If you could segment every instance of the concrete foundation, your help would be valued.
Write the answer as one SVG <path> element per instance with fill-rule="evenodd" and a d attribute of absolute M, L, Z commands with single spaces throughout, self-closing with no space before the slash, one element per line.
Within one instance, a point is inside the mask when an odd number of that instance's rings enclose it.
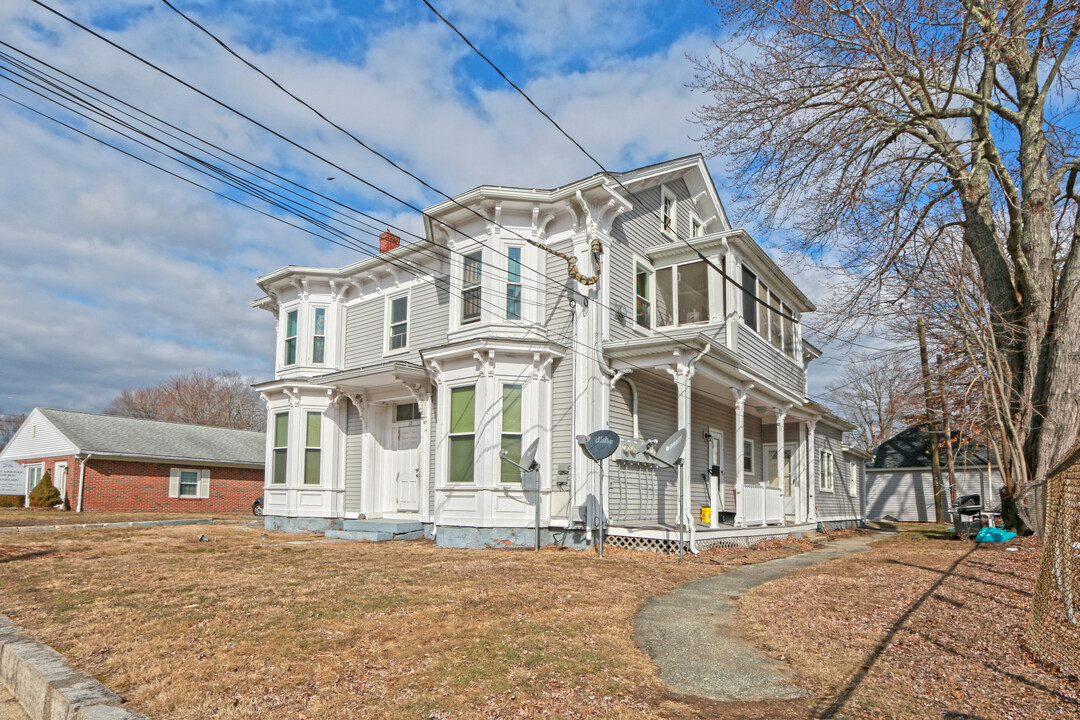
<path fill-rule="evenodd" d="M 436 533 L 436 542 L 440 547 L 457 548 L 530 548 L 534 546 L 535 531 L 530 528 L 482 528 L 440 525 Z M 579 530 L 565 530 L 557 528 L 542 528 L 540 534 L 540 546 L 557 545 L 583 550 L 589 546 L 584 537 L 584 532 Z"/>
<path fill-rule="evenodd" d="M 335 518 L 288 517 L 264 515 L 264 528 L 268 530 L 297 533 L 304 532 L 325 532 L 329 530 L 342 530 L 343 520 Z"/>

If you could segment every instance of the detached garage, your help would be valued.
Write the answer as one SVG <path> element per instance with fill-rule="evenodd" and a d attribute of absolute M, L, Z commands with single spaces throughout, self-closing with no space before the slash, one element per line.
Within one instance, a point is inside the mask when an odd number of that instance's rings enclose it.
<path fill-rule="evenodd" d="M 865 515 L 868 520 L 877 521 L 889 518 L 907 522 L 936 522 L 930 455 L 930 442 L 925 423 L 908 428 L 881 444 L 874 452 L 873 460 L 868 464 L 865 475 Z M 963 444 L 954 436 L 953 442 L 956 495 L 980 494 L 984 508 L 997 508 L 1000 503 L 998 492 L 1002 485 L 1000 471 L 990 461 L 990 456 L 985 446 L 972 443 Z M 943 446 L 940 450 L 940 463 L 945 504 L 949 506 L 951 495 Z"/>
<path fill-rule="evenodd" d="M 39 408 L 33 410 L 0 455 L 0 461 L 14 461 L 23 467 L 27 495 L 46 472 L 72 509 L 82 511 L 200 513 L 249 512 L 255 500 L 262 498 L 264 474 L 265 433 Z"/>

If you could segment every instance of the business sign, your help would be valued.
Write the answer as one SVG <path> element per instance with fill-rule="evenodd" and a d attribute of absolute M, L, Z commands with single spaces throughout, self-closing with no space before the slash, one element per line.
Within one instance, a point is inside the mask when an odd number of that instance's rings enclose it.
<path fill-rule="evenodd" d="M 0 462 L 0 495 L 26 495 L 26 472 L 24 467 L 15 462 L 9 461 Z"/>

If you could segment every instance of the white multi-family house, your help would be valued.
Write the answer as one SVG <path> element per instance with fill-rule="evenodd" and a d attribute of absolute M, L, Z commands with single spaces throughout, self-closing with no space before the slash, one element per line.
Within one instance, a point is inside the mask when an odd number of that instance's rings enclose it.
<path fill-rule="evenodd" d="M 820 522 L 846 524 L 859 520 L 861 480 L 841 441 L 849 426 L 807 398 L 807 364 L 821 354 L 802 338 L 801 318 L 816 308 L 744 229 L 732 228 L 701 156 L 694 155 L 610 176 L 600 173 L 551 190 L 482 186 L 426 210 L 425 239 L 406 243 L 384 233 L 378 255 L 339 269 L 288 266 L 256 280 L 265 296 L 253 305 L 271 311 L 277 320 L 276 378 L 256 386 L 267 402 L 269 415 L 264 511 L 268 528 L 332 530 L 373 539 L 427 534 L 446 546 L 529 544 L 533 539 L 534 497 L 539 497 L 543 541 L 578 546 L 594 543 L 600 527 L 614 545 L 671 548 L 683 537 L 690 549 L 809 531 Z M 687 431 L 681 477 L 645 452 L 647 440 L 662 440 L 681 427 Z M 584 455 L 576 438 L 605 427 L 618 432 L 623 444 L 600 466 Z M 516 456 L 538 440 L 539 493 L 500 454 Z"/>

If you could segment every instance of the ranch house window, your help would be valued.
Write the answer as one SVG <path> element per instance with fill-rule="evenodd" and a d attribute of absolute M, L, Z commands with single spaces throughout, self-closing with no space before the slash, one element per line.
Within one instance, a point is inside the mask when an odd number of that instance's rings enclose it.
<path fill-rule="evenodd" d="M 205 469 L 201 470 L 185 468 L 171 468 L 169 478 L 168 497 L 183 499 L 205 499 L 209 497 L 209 491 L 210 471 Z"/>
<path fill-rule="evenodd" d="M 297 353 L 297 334 L 298 314 L 298 310 L 292 310 L 287 313 L 286 321 L 285 344 L 285 365 L 292 365 L 296 363 Z"/>
<path fill-rule="evenodd" d="M 707 323 L 710 319 L 708 281 L 708 269 L 705 262 L 700 260 L 684 264 L 662 268 L 655 271 L 657 298 L 656 308 L 657 326 Z"/>
<path fill-rule="evenodd" d="M 676 233 L 676 197 L 666 188 L 662 188 L 662 232 L 673 235 Z"/>
<path fill-rule="evenodd" d="M 389 303 L 388 350 L 392 352 L 406 349 L 408 345 L 408 331 L 409 299 L 408 294 L 391 299 Z"/>
<path fill-rule="evenodd" d="M 181 470 L 179 474 L 179 497 L 198 497 L 199 493 L 199 486 L 200 472 L 193 470 Z"/>
<path fill-rule="evenodd" d="M 635 318 L 637 325 L 647 329 L 652 327 L 652 272 L 639 264 L 636 268 L 635 281 Z"/>
<path fill-rule="evenodd" d="M 507 274 L 506 297 L 506 318 L 510 320 L 522 320 L 522 314 L 521 254 L 522 249 L 518 247 L 507 248 Z"/>
<path fill-rule="evenodd" d="M 515 462 L 520 461 L 522 452 L 522 385 L 503 385 L 502 412 L 502 428 L 501 449 L 506 452 L 509 459 Z M 501 482 L 506 483 L 520 483 L 520 471 L 508 462 L 501 462 Z"/>
<path fill-rule="evenodd" d="M 304 484 L 312 484 L 316 485 L 320 483 L 321 459 L 321 420 L 322 414 L 318 412 L 308 412 L 307 417 L 305 439 L 304 472 Z"/>
<path fill-rule="evenodd" d="M 326 308 L 314 308 L 312 356 L 312 362 L 315 364 L 323 364 L 325 361 L 325 332 Z"/>
<path fill-rule="evenodd" d="M 481 316 L 481 290 L 482 252 L 478 251 L 464 256 L 464 269 L 462 291 L 462 310 L 461 323 L 477 322 Z"/>
<path fill-rule="evenodd" d="M 474 483 L 475 447 L 475 386 L 451 388 L 449 440 L 450 440 L 449 475 L 448 480 L 452 483 Z"/>
<path fill-rule="evenodd" d="M 274 418 L 274 435 L 273 462 L 271 484 L 286 484 L 287 454 L 289 416 L 287 412 L 276 414 Z"/>

